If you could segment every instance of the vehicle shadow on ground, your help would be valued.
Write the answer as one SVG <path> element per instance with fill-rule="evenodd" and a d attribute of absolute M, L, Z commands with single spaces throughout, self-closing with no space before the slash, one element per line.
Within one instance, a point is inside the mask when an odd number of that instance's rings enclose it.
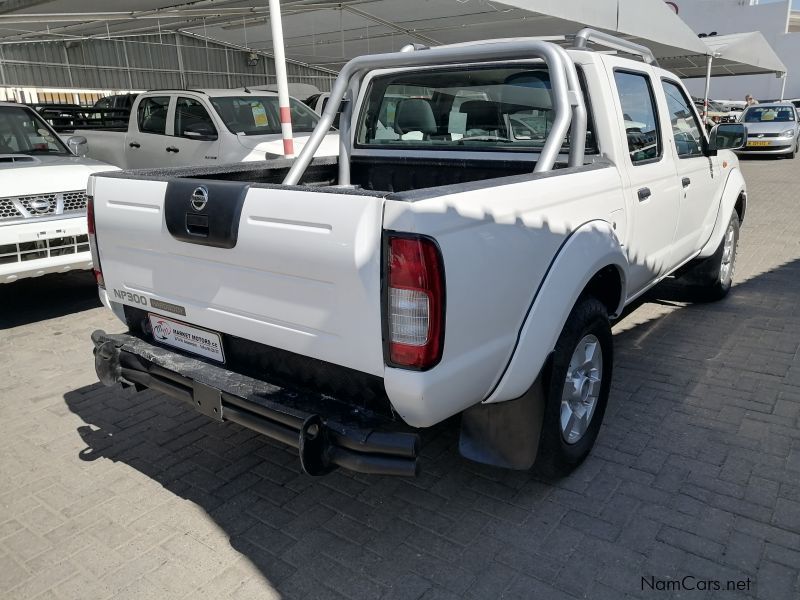
<path fill-rule="evenodd" d="M 21 280 L 16 282 L 0 285 L 0 330 L 7 329 L 87 310 L 101 306 L 95 281 L 90 270 L 63 274 L 55 274 Z"/>
<path fill-rule="evenodd" d="M 503 588 L 509 596 L 552 598 L 606 591 L 606 597 L 645 596 L 640 587 L 641 574 L 695 574 L 708 578 L 726 578 L 725 567 L 692 554 L 707 552 L 699 545 L 685 553 L 671 526 L 678 523 L 725 546 L 732 524 L 719 522 L 735 509 L 720 504 L 726 497 L 707 488 L 735 453 L 740 478 L 755 474 L 790 479 L 782 468 L 792 440 L 784 429 L 797 426 L 799 411 L 774 422 L 770 418 L 781 398 L 784 378 L 800 379 L 800 362 L 797 358 L 800 321 L 796 312 L 800 261 L 793 261 L 736 286 L 728 298 L 718 303 L 682 305 L 682 284 L 671 281 L 655 289 L 646 299 L 679 307 L 664 316 L 630 326 L 615 333 L 615 377 L 605 422 L 593 453 L 575 473 L 561 481 L 545 482 L 527 473 L 494 469 L 462 460 L 457 451 L 458 427 L 455 419 L 425 433 L 420 477 L 412 479 L 354 475 L 340 470 L 320 479 L 301 475 L 296 453 L 233 424 L 218 425 L 177 402 L 148 391 L 139 393 L 89 386 L 64 395 L 68 407 L 87 424 L 77 430 L 88 447 L 79 454 L 83 461 L 106 459 L 126 463 L 181 497 L 196 503 L 228 535 L 231 546 L 250 560 L 285 598 L 420 597 L 428 590 L 476 598 L 497 597 Z M 752 503 L 752 519 L 770 523 L 772 510 Z M 733 573 L 758 575 L 755 566 L 740 565 Z M 747 330 L 762 332 L 757 340 Z"/>

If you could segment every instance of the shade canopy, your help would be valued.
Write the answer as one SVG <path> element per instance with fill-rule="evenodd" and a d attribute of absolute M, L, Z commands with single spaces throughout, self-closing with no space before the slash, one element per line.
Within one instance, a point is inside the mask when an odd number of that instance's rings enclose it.
<path fill-rule="evenodd" d="M 281 4 L 286 53 L 289 58 L 309 64 L 337 68 L 355 56 L 396 50 L 410 42 L 437 45 L 494 38 L 527 37 L 571 34 L 586 26 L 618 34 L 649 46 L 658 57 L 706 52 L 705 47 L 687 25 L 661 0 L 507 0 L 501 2 L 485 0 L 283 0 Z M 258 50 L 272 50 L 267 2 L 248 0 L 206 0 L 177 3 L 173 0 L 127 0 L 123 11 L 114 3 L 95 0 L 18 0 L 0 4 L 0 42 L 84 39 L 88 37 L 115 37 L 158 32 L 181 31 Z"/>
<path fill-rule="evenodd" d="M 760 32 L 748 32 L 719 36 L 707 37 L 702 39 L 713 57 L 711 72 L 711 76 L 747 75 L 773 73 L 779 75 L 787 73 L 787 69 L 769 43 Z M 706 77 L 707 65 L 705 57 L 688 55 L 680 57 L 665 58 L 660 61 L 662 66 L 676 72 L 683 78 L 691 78 Z"/>
<path fill-rule="evenodd" d="M 438 45 L 497 38 L 553 36 L 572 34 L 586 26 L 617 35 L 650 47 L 661 64 L 688 77 L 705 75 L 706 55 L 716 51 L 722 56 L 714 61 L 714 76 L 786 70 L 760 33 L 700 39 L 663 0 L 342 0 L 281 0 L 286 56 L 293 61 L 336 70 L 356 55 L 394 51 L 411 42 Z M 117 4 L 98 0 L 11 0 L 0 3 L 0 44 L 47 40 L 78 41 L 83 39 L 124 37 L 178 31 L 236 46 L 270 53 L 273 48 L 266 0 L 127 0 L 122 11 Z"/>

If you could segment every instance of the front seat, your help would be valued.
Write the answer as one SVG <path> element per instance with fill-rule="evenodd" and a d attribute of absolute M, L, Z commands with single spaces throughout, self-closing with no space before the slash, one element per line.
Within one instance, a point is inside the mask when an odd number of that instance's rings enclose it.
<path fill-rule="evenodd" d="M 437 133 L 438 129 L 432 108 L 428 100 L 419 98 L 408 98 L 402 100 L 397 104 L 394 127 L 397 132 L 402 135 L 411 132 L 419 131 L 426 138 Z"/>

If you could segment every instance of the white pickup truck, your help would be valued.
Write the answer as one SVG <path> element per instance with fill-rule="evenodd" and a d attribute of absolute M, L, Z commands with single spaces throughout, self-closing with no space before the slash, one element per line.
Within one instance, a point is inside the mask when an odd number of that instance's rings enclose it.
<path fill-rule="evenodd" d="M 722 298 L 731 287 L 739 230 L 746 208 L 746 186 L 733 153 L 747 138 L 742 124 L 721 124 L 707 136 L 689 95 L 675 75 L 658 67 L 647 49 L 585 29 L 569 50 L 544 40 L 522 39 L 438 47 L 353 59 L 340 73 L 319 126 L 297 160 L 216 168 L 102 174 L 90 180 L 101 299 L 129 328 L 126 334 L 93 333 L 96 370 L 104 384 L 124 383 L 165 392 L 217 420 L 235 422 L 296 447 L 304 471 L 317 475 L 337 466 L 370 473 L 412 475 L 417 471 L 418 439 L 415 431 L 461 414 L 461 454 L 497 466 L 564 474 L 583 461 L 596 439 L 608 400 L 613 361 L 610 321 L 637 297 L 666 277 L 683 271 L 709 298 Z M 337 159 L 312 159 L 312 153 L 341 106 L 341 146 Z M 589 44 L 611 44 L 645 60 L 592 51 Z"/>
<path fill-rule="evenodd" d="M 86 186 L 90 174 L 117 169 L 100 162 L 76 156 L 72 149 L 81 140 L 71 139 L 69 148 L 40 116 L 28 107 L 11 103 L 0 103 L 0 284 L 12 282 L 23 278 L 78 269 L 86 270 L 92 267 L 87 234 L 86 207 Z"/>
<path fill-rule="evenodd" d="M 75 130 L 74 134 L 87 138 L 88 146 L 84 151 L 90 157 L 109 162 L 123 169 L 214 165 L 270 159 L 284 156 L 277 93 L 243 88 L 235 90 L 155 90 L 138 95 L 133 105 L 126 130 Z M 292 98 L 290 102 L 295 151 L 299 152 L 319 121 L 319 116 L 302 103 Z M 338 150 L 338 136 L 333 132 L 327 135 L 317 151 L 317 156 L 333 156 Z"/>

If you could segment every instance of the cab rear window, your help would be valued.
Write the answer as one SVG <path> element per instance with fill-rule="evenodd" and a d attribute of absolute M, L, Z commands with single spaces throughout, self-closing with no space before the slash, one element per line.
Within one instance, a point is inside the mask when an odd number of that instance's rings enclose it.
<path fill-rule="evenodd" d="M 513 151 L 535 151 L 541 149 L 551 131 L 554 117 L 549 73 L 542 65 L 522 66 L 420 70 L 377 77 L 372 81 L 357 130 L 356 145 L 360 147 Z M 586 147 L 587 152 L 596 152 L 592 123 L 590 118 Z M 568 135 L 561 149 L 566 152 L 569 148 Z"/>

